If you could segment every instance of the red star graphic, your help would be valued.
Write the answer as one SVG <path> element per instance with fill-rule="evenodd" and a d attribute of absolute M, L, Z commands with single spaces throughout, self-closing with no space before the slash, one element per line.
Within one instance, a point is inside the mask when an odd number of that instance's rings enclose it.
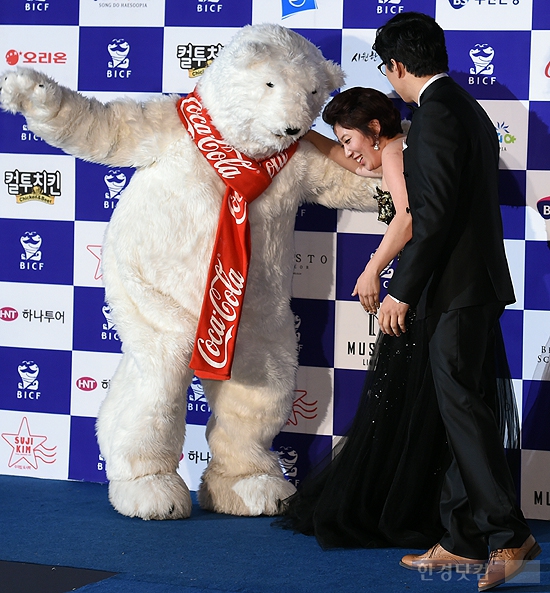
<path fill-rule="evenodd" d="M 2 437 L 13 449 L 8 463 L 8 467 L 12 467 L 19 462 L 23 460 L 27 461 L 34 469 L 38 469 L 38 462 L 36 458 L 36 449 L 47 440 L 47 436 L 35 435 L 31 435 L 27 418 L 23 417 L 17 434 L 2 433 Z"/>
<path fill-rule="evenodd" d="M 87 250 L 98 260 L 96 270 L 94 274 L 94 280 L 98 280 L 102 277 L 101 264 L 101 245 L 88 245 Z"/>

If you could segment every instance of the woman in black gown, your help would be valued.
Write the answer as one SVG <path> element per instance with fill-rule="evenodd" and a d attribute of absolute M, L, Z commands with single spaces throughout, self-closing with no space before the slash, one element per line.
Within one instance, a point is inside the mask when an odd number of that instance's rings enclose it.
<path fill-rule="evenodd" d="M 379 334 L 355 418 L 342 446 L 310 473 L 300 485 L 296 494 L 282 503 L 283 516 L 276 525 L 316 537 L 322 548 L 343 547 L 386 547 L 427 548 L 438 542 L 444 532 L 439 517 L 440 493 L 449 459 L 445 431 L 440 417 L 431 376 L 424 324 L 411 310 L 408 317 L 407 332 L 398 337 Z M 357 281 L 353 294 L 358 296 L 366 312 L 376 313 L 379 306 L 379 275 L 410 239 L 410 217 L 403 174 L 401 119 L 391 100 L 375 89 L 351 88 L 336 96 L 325 108 L 323 119 L 332 126 L 344 150 L 331 140 L 313 132 L 307 136 L 320 150 L 347 168 L 361 175 L 369 175 L 381 165 L 384 173 L 376 196 L 379 206 L 379 219 L 387 223 L 388 228 L 376 252 Z M 508 447 L 517 447 L 518 418 L 499 325 L 494 332 L 498 355 L 495 364 L 494 380 L 486 389 Z"/>

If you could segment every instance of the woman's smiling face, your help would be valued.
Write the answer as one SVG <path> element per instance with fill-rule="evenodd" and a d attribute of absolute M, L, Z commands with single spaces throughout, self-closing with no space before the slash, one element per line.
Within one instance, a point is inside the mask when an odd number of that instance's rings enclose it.
<path fill-rule="evenodd" d="M 357 162 L 359 166 L 363 167 L 369 170 L 377 169 L 381 164 L 381 150 L 374 150 L 374 143 L 373 139 L 365 135 L 360 131 L 356 129 L 349 129 L 343 127 L 336 123 L 334 127 L 334 132 L 344 149 L 344 152 L 347 157 L 352 158 Z"/>

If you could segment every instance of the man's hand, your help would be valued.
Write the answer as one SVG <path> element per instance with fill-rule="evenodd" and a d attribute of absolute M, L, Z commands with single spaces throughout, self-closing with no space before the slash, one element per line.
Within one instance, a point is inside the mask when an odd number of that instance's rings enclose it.
<path fill-rule="evenodd" d="M 405 320 L 409 305 L 402 303 L 398 303 L 388 295 L 387 295 L 383 301 L 378 314 L 378 320 L 381 331 L 385 334 L 393 336 L 398 336 L 406 331 L 406 327 Z"/>

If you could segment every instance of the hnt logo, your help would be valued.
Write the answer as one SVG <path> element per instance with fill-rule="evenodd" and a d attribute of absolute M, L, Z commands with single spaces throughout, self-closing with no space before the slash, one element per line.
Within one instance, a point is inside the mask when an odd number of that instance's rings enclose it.
<path fill-rule="evenodd" d="M 45 171 L 21 172 L 17 169 L 13 171 L 5 171 L 4 181 L 7 186 L 8 194 L 16 196 L 16 204 L 22 204 L 32 201 L 38 201 L 50 205 L 54 205 L 55 198 L 61 196 L 61 174 L 59 171 L 51 172 Z"/>
<path fill-rule="evenodd" d="M 19 314 L 17 310 L 11 307 L 7 306 L 5 307 L 0 308 L 0 320 L 11 322 L 9 321 L 15 321 L 19 316 Z"/>
<path fill-rule="evenodd" d="M 130 63 L 128 57 L 130 50 L 130 44 L 123 39 L 113 39 L 107 48 L 110 55 L 111 59 L 108 63 L 107 78 L 128 78 L 131 76 Z"/>
<path fill-rule="evenodd" d="M 37 469 L 39 460 L 45 463 L 50 464 L 55 463 L 56 451 L 57 447 L 47 448 L 44 444 L 47 440 L 47 436 L 32 434 L 31 432 L 27 418 L 23 417 L 17 433 L 2 433 L 2 437 L 12 448 L 12 452 L 8 463 L 8 467 L 14 467 L 18 469 Z"/>
<path fill-rule="evenodd" d="M 494 71 L 494 66 L 492 62 L 496 53 L 493 48 L 487 44 L 477 44 L 468 52 L 474 65 L 470 68 L 470 72 L 473 76 L 469 76 L 468 83 L 471 85 L 475 84 L 492 85 L 496 80 L 496 76 L 491 76 Z"/>
<path fill-rule="evenodd" d="M 309 10 L 317 10 L 317 5 L 315 0 L 282 0 L 282 17 L 283 19 L 293 15 L 297 13 Z"/>
<path fill-rule="evenodd" d="M 20 242 L 24 250 L 24 251 L 21 255 L 20 269 L 25 269 L 42 270 L 44 266 L 42 259 L 42 252 L 40 248 L 42 244 L 42 238 L 37 232 L 31 231 L 27 231 L 20 238 Z"/>

